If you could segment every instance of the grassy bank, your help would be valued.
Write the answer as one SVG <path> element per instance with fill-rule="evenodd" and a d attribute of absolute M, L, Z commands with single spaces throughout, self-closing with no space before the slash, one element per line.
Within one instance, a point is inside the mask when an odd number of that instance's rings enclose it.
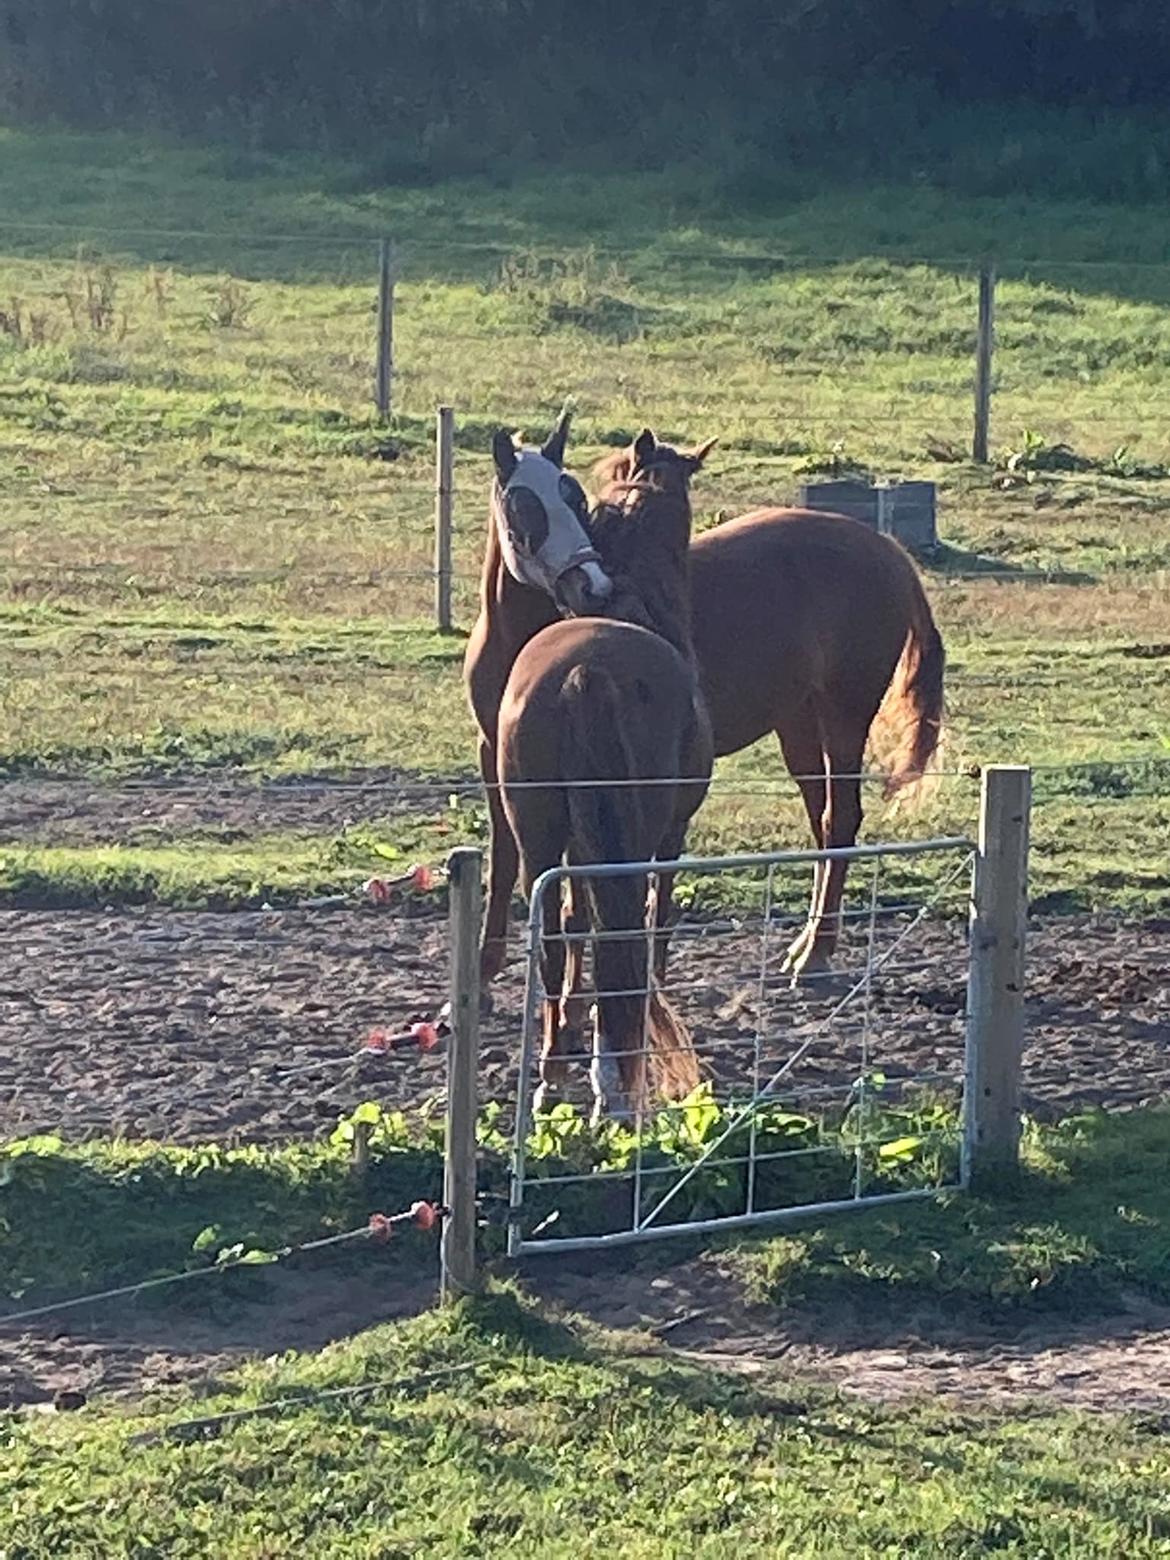
<path fill-rule="evenodd" d="M 108 1409 L 73 1418 L 9 1423 L 1 1479 L 3 1537 L 15 1554 L 90 1553 L 383 1556 L 405 1554 L 698 1555 L 916 1554 L 955 1557 L 988 1553 L 1151 1556 L 1163 1553 L 1168 1529 L 1165 1446 L 1153 1428 L 1059 1414 L 977 1416 L 950 1408 L 877 1408 L 798 1390 L 763 1389 L 704 1370 L 623 1354 L 622 1347 L 544 1318 L 506 1291 L 404 1325 L 382 1327 L 316 1357 L 254 1367 L 210 1400 L 172 1402 L 165 1417 Z M 184 1414 L 263 1405 L 277 1398 L 452 1367 L 474 1366 L 472 1374 L 341 1402 L 306 1402 L 271 1419 L 253 1419 L 195 1444 L 157 1442 L 127 1450 L 127 1439 Z"/>
<path fill-rule="evenodd" d="M 542 1317 L 507 1291 L 328 1349 L 321 1356 L 254 1367 L 210 1400 L 172 1402 L 166 1417 L 108 1409 L 73 1418 L 9 1423 L 1 1479 L 3 1537 L 14 1553 L 313 1555 L 654 1555 L 681 1552 L 703 1555 L 917 1554 L 958 1558 L 986 1553 L 1152 1556 L 1164 1552 L 1168 1528 L 1165 1443 L 1153 1427 L 1058 1414 L 976 1416 L 953 1408 L 878 1408 L 798 1390 L 763 1389 L 711 1372 L 622 1353 L 622 1347 Z M 127 1439 L 186 1413 L 259 1406 L 280 1397 L 445 1369 L 474 1366 L 472 1374 L 341 1402 L 306 1402 L 271 1419 L 252 1419 L 195 1444 L 157 1442 L 127 1450 Z"/>

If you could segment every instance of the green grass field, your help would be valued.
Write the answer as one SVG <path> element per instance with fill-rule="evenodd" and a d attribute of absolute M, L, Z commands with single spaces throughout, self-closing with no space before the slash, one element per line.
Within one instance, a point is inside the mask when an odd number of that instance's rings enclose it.
<path fill-rule="evenodd" d="M 755 502 L 788 500 L 801 480 L 842 463 L 938 481 L 946 552 L 928 580 L 951 656 L 949 769 L 1001 759 L 1095 767 L 1040 779 L 1038 890 L 1064 904 L 1163 910 L 1170 901 L 1165 845 L 1170 708 L 1164 671 L 1170 486 L 1161 381 L 1170 350 L 1170 273 L 1157 220 L 1140 210 L 947 198 L 928 190 L 814 193 L 771 216 L 737 216 L 712 191 L 651 177 L 537 179 L 406 191 L 364 189 L 349 166 L 160 147 L 142 140 L 7 133 L 0 144 L 0 458 L 3 462 L 0 762 L 9 772 L 162 775 L 233 765 L 268 775 L 390 767 L 419 776 L 471 776 L 472 744 L 459 681 L 460 643 L 424 632 L 430 609 L 431 422 L 441 400 L 458 408 L 456 620 L 470 624 L 486 500 L 488 431 L 501 420 L 539 433 L 570 393 L 580 408 L 573 458 L 582 466 L 646 420 L 676 438 L 719 434 L 722 446 L 696 496 L 701 525 Z M 1000 259 L 995 450 L 1026 452 L 1021 474 L 996 476 L 967 462 L 975 293 L 972 262 L 990 247 Z M 776 799 L 724 795 L 708 804 L 694 838 L 698 848 L 805 842 L 790 787 Z M 381 429 L 370 408 L 376 234 L 398 241 L 395 421 Z M 164 896 L 194 903 L 241 878 L 237 856 L 210 838 L 184 849 Z M 869 835 L 971 828 L 975 789 L 959 777 L 942 783 L 921 812 L 890 821 L 874 808 Z M 306 888 L 328 879 L 328 841 L 251 841 L 244 852 L 302 862 Z M 11 887 L 80 872 L 12 842 L 0 880 Z M 783 774 L 771 743 L 723 765 L 724 782 Z M 1074 449 L 1077 469 L 1051 470 L 1037 443 Z M 126 859 L 122 879 L 140 885 L 151 873 Z"/>
<path fill-rule="evenodd" d="M 1155 1426 L 1105 1423 L 1066 1414 L 979 1416 L 959 1408 L 880 1408 L 807 1391 L 763 1387 L 652 1357 L 543 1318 L 507 1292 L 411 1324 L 381 1328 L 315 1357 L 256 1366 L 229 1392 L 195 1405 L 171 1404 L 169 1415 L 260 1405 L 275 1398 L 472 1364 L 473 1374 L 244 1422 L 204 1441 L 126 1446 L 132 1436 L 157 1430 L 160 1418 L 113 1408 L 91 1418 L 19 1423 L 7 1435 L 0 1484 L 9 1554 L 18 1555 L 332 1556 L 605 1555 L 816 1555 L 972 1557 L 990 1552 L 1051 1557 L 1165 1554 L 1167 1449 Z"/>
<path fill-rule="evenodd" d="M 981 1416 L 959 1408 L 891 1408 L 848 1402 L 822 1393 L 756 1385 L 652 1357 L 542 1318 L 507 1292 L 402 1326 L 381 1328 L 315 1357 L 256 1366 L 230 1392 L 166 1415 L 255 1406 L 279 1397 L 472 1364 L 473 1374 L 246 1421 L 207 1440 L 127 1447 L 130 1438 L 160 1426 L 140 1410 L 17 1424 L 7 1435 L 0 1481 L 8 1552 L 15 1555 L 333 1556 L 606 1555 L 811 1555 L 971 1557 L 988 1553 L 1055 1556 L 1164 1555 L 1170 1523 L 1165 1487 L 1170 1461 L 1157 1427 L 1050 1414 Z"/>

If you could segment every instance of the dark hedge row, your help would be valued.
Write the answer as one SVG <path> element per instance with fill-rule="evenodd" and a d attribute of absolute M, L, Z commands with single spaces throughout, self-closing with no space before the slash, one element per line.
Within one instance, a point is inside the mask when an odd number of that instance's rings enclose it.
<path fill-rule="evenodd" d="M 16 122 L 61 121 L 79 126 L 144 125 L 183 132 L 241 134 L 254 147 L 304 147 L 369 153 L 379 145 L 402 166 L 387 173 L 459 172 L 460 159 L 478 169 L 492 156 L 528 162 L 592 147 L 630 147 L 640 156 L 698 155 L 714 138 L 797 150 L 864 130 L 906 137 L 906 99 L 919 119 L 962 103 L 1037 102 L 1095 112 L 1160 106 L 1170 15 L 1162 0 L 715 0 L 404 0 L 0 0 L 0 116 Z M 892 121 L 879 110 L 892 98 L 904 104 Z"/>

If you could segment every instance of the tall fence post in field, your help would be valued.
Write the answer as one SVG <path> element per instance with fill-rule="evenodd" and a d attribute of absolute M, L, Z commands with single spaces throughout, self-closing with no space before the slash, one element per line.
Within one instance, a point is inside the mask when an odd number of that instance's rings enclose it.
<path fill-rule="evenodd" d="M 392 401 L 394 285 L 394 254 L 392 241 L 385 237 L 380 244 L 379 286 L 377 320 L 377 342 L 375 396 L 376 408 L 381 419 L 386 422 L 390 417 Z"/>
<path fill-rule="evenodd" d="M 974 432 L 972 453 L 974 462 L 984 463 L 988 462 L 993 360 L 995 273 L 991 263 L 985 263 L 981 269 L 979 279 L 978 331 L 976 353 Z"/>
<path fill-rule="evenodd" d="M 1024 993 L 1031 785 L 1031 771 L 1026 765 L 986 767 L 983 775 L 978 845 L 972 887 L 964 1101 L 963 1182 L 978 1190 L 995 1190 L 1012 1183 L 1018 1175 L 1021 1113 L 1020 1078 L 1024 1025 Z"/>
<path fill-rule="evenodd" d="M 449 1211 L 444 1222 L 441 1246 L 441 1294 L 447 1303 L 476 1288 L 476 1167 L 477 1079 L 480 1017 L 479 948 L 482 901 L 483 852 L 477 848 L 465 847 L 454 850 L 448 859 L 450 963 L 450 1034 L 448 1056 L 445 1167 L 443 1201 Z"/>
<path fill-rule="evenodd" d="M 440 406 L 437 411 L 436 426 L 436 497 L 434 551 L 435 611 L 436 626 L 443 633 L 452 629 L 452 532 L 454 465 L 454 412 L 450 406 Z"/>

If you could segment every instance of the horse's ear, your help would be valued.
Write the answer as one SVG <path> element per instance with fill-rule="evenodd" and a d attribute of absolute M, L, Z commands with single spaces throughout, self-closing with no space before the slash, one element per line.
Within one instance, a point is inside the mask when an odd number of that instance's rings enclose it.
<path fill-rule="evenodd" d="M 555 428 L 543 446 L 541 452 L 544 457 L 552 462 L 559 468 L 563 466 L 568 433 L 572 415 L 571 409 L 567 406 L 562 413 Z"/>
<path fill-rule="evenodd" d="M 703 464 L 707 457 L 718 441 L 717 435 L 705 441 L 687 453 L 687 458 L 692 473 L 698 470 Z"/>
<path fill-rule="evenodd" d="M 631 478 L 635 476 L 652 462 L 657 449 L 657 441 L 653 431 L 648 428 L 644 428 L 634 441 L 631 452 L 632 456 L 630 474 Z"/>
<path fill-rule="evenodd" d="M 502 429 L 498 429 L 493 436 L 492 453 L 498 479 L 502 485 L 506 486 L 515 471 L 517 463 L 517 456 L 512 436 Z"/>

